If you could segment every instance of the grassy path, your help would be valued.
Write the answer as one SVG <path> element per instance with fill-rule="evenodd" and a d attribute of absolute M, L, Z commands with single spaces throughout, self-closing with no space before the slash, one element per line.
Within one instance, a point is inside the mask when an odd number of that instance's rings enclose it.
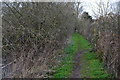
<path fill-rule="evenodd" d="M 73 33 L 72 40 L 72 41 L 70 45 L 65 49 L 64 54 L 65 55 L 62 60 L 60 64 L 59 63 L 58 67 L 55 68 L 55 72 L 57 72 L 52 76 L 55 78 L 105 78 L 109 77 L 109 76 L 106 71 L 105 71 L 103 67 L 103 63 L 100 61 L 99 60 L 95 52 L 90 51 L 92 48 L 89 43 L 84 37 L 80 35 L 75 33 L 74 35 Z M 86 50 L 85 51 L 85 52 L 82 51 Z"/>
<path fill-rule="evenodd" d="M 65 55 L 61 62 L 57 68 L 55 68 L 56 73 L 52 76 L 55 78 L 66 78 L 70 77 L 73 70 L 74 63 L 74 59 L 76 55 L 76 52 L 77 54 L 80 50 L 79 51 L 80 47 L 79 49 L 80 42 L 79 41 L 80 39 L 78 35 L 76 34 L 74 34 L 72 38 L 72 40 L 71 44 L 67 45 L 69 46 L 64 50 L 64 55 Z"/>

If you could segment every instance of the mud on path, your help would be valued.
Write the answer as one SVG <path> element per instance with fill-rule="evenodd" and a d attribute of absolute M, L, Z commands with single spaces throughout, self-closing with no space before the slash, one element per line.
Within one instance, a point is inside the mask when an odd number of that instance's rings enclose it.
<path fill-rule="evenodd" d="M 71 74 L 70 78 L 80 78 L 81 76 L 80 72 L 81 68 L 82 64 L 81 66 L 81 61 L 80 60 L 82 56 L 82 55 L 84 52 L 85 51 L 80 51 L 80 52 L 76 54 L 73 65 L 74 65 L 73 68 L 73 70 Z"/>

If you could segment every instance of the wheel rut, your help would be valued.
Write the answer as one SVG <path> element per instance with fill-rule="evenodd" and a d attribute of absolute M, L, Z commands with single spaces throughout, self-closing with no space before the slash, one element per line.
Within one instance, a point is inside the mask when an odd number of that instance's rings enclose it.
<path fill-rule="evenodd" d="M 81 68 L 82 64 L 81 66 L 81 61 L 80 60 L 82 56 L 82 55 L 84 52 L 85 51 L 80 51 L 80 52 L 76 54 L 73 65 L 74 65 L 73 68 L 73 70 L 71 74 L 70 78 L 80 78 L 81 76 L 80 72 Z"/>

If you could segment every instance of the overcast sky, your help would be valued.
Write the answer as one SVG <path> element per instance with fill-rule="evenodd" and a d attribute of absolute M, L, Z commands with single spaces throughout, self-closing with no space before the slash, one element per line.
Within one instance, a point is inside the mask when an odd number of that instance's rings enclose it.
<path fill-rule="evenodd" d="M 95 18 L 94 16 L 93 9 L 95 11 L 96 10 L 98 6 L 95 4 L 100 2 L 100 0 L 78 0 L 82 2 L 84 7 L 84 11 L 88 12 L 90 16 L 91 15 L 94 19 Z M 120 0 L 109 0 L 110 2 L 110 4 L 112 4 L 116 2 L 120 1 Z M 102 0 L 102 2 L 107 3 L 109 1 L 107 0 Z"/>

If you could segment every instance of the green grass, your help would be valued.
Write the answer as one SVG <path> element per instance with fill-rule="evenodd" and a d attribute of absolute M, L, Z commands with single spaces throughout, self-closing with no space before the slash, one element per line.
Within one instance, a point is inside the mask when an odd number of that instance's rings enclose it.
<path fill-rule="evenodd" d="M 55 78 L 66 78 L 70 76 L 72 71 L 74 58 L 76 54 L 79 50 L 80 48 L 80 44 L 82 43 L 79 42 L 81 38 L 80 35 L 76 34 L 75 33 L 72 37 L 72 40 L 71 44 L 69 44 L 67 48 L 66 48 L 64 52 L 66 55 L 63 59 L 61 63 L 60 62 L 59 67 L 55 68 L 56 73 L 52 76 Z"/>
<path fill-rule="evenodd" d="M 82 50 L 86 50 L 87 52 L 86 51 L 83 55 L 82 53 L 81 63 L 82 65 L 80 74 L 83 75 L 80 77 L 85 78 L 108 78 L 109 76 L 105 71 L 103 68 L 103 64 L 97 57 L 96 53 L 88 51 L 92 49 L 92 47 L 88 41 L 82 36 L 78 34 L 74 33 L 76 34 L 73 34 L 72 39 L 72 41 L 64 51 L 65 56 L 64 57 L 62 61 L 61 62 L 58 67 L 55 68 L 55 74 L 52 76 L 55 78 L 66 78 L 70 76 L 72 72 L 74 58 L 77 52 Z"/>
<path fill-rule="evenodd" d="M 85 54 L 84 52 L 82 59 L 81 58 L 82 68 L 81 73 L 83 78 L 108 78 L 110 75 L 105 71 L 103 67 L 103 63 L 98 59 L 96 53 L 92 52 L 86 52 Z"/>
<path fill-rule="evenodd" d="M 105 71 L 103 67 L 104 67 L 102 62 L 98 59 L 97 54 L 95 52 L 91 52 L 90 49 L 92 49 L 92 47 L 88 41 L 82 36 L 80 36 L 80 42 L 79 40 L 80 44 L 80 49 L 83 50 L 88 51 L 82 54 L 81 63 L 82 63 L 81 74 L 82 76 L 80 77 L 85 78 L 108 78 L 110 75 Z"/>
<path fill-rule="evenodd" d="M 76 33 L 72 36 L 74 37 L 78 37 L 79 39 L 78 40 L 79 44 L 78 42 L 79 48 L 81 50 L 88 50 L 92 48 L 92 46 L 90 44 L 83 36 Z M 89 46 L 88 47 L 88 45 L 89 45 Z"/>

